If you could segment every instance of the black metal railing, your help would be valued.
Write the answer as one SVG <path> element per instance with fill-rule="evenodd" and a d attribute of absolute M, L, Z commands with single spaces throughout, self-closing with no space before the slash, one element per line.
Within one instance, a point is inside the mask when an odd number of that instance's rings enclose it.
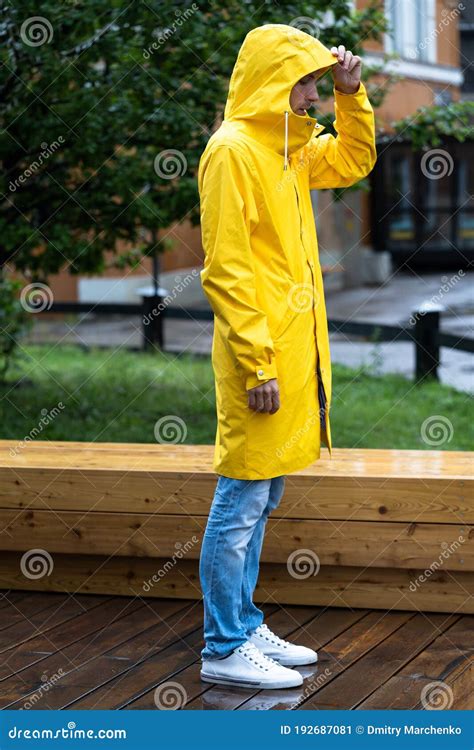
<path fill-rule="evenodd" d="M 411 341 L 415 347 L 415 376 L 418 381 L 428 376 L 438 377 L 437 371 L 440 364 L 440 347 L 446 347 L 467 352 L 474 353 L 474 340 L 460 335 L 445 333 L 440 331 L 440 321 L 443 310 L 442 306 L 427 307 L 421 304 L 418 309 L 413 311 L 411 317 L 413 324 L 405 327 L 386 324 L 328 319 L 328 328 L 330 332 L 366 337 L 379 342 Z M 173 307 L 165 305 L 162 297 L 144 296 L 141 304 L 61 302 L 55 302 L 44 312 L 51 313 L 83 313 L 141 315 L 142 325 L 142 349 L 147 350 L 164 347 L 163 321 L 173 318 L 180 319 L 213 321 L 214 316 L 211 309 Z"/>

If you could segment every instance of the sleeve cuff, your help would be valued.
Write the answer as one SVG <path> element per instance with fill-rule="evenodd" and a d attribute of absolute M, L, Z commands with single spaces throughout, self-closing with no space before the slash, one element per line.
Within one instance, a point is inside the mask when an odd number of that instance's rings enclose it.
<path fill-rule="evenodd" d="M 350 95 L 337 90 L 334 85 L 333 89 L 335 98 L 336 107 L 340 110 L 359 110 L 361 103 L 367 98 L 367 93 L 364 85 L 362 81 L 360 81 L 358 90 Z"/>
<path fill-rule="evenodd" d="M 255 366 L 255 373 L 247 376 L 246 381 L 246 389 L 248 390 L 261 384 L 271 379 L 279 377 L 278 376 L 276 364 L 274 361 L 273 363 L 260 365 Z"/>

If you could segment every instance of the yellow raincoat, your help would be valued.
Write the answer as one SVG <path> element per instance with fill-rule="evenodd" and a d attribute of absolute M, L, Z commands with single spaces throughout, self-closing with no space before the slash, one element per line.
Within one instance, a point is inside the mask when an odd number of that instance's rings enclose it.
<path fill-rule="evenodd" d="M 337 138 L 325 133 L 314 117 L 295 115 L 289 104 L 291 88 L 305 75 L 338 62 L 331 52 L 313 37 L 288 25 L 268 24 L 249 31 L 241 47 L 233 70 L 222 124 L 210 138 L 199 162 L 198 182 L 201 204 L 201 229 L 205 260 L 201 275 L 203 289 L 215 314 L 212 359 L 216 383 L 217 429 L 213 469 L 218 474 L 237 479 L 265 479 L 300 470 L 320 457 L 321 434 L 331 455 L 330 409 L 332 393 L 330 352 L 323 284 L 310 189 L 348 187 L 368 175 L 376 161 L 374 115 L 362 81 L 356 94 L 344 94 L 334 89 Z M 273 415 L 249 409 L 247 390 L 275 377 L 280 389 L 280 408 Z M 323 392 L 322 404 L 317 391 Z"/>

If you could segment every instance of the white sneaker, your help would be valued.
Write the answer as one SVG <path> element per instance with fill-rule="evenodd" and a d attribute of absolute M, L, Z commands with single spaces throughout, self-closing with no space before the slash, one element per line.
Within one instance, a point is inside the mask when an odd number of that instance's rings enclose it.
<path fill-rule="evenodd" d="M 304 682 L 300 672 L 282 666 L 272 659 L 266 656 L 250 641 L 246 641 L 228 656 L 222 659 L 204 659 L 202 663 L 201 678 L 204 681 L 219 684 L 253 688 L 258 689 L 274 689 L 300 686 Z"/>
<path fill-rule="evenodd" d="M 317 662 L 318 658 L 317 652 L 309 648 L 291 643 L 280 638 L 270 630 L 266 624 L 262 624 L 253 632 L 249 640 L 260 650 L 266 655 L 282 665 L 292 666 L 299 665 L 307 665 Z"/>

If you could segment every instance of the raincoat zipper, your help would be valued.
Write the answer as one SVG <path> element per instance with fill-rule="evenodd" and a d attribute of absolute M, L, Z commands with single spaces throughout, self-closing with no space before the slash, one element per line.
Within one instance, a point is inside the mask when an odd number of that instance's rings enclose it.
<path fill-rule="evenodd" d="M 319 358 L 319 354 L 317 342 L 317 321 L 314 304 L 314 293 L 315 283 L 312 265 L 306 255 L 303 240 L 303 235 L 302 218 L 300 210 L 299 198 L 296 186 L 293 180 L 293 184 L 295 191 L 300 223 L 300 238 L 305 254 L 306 260 L 309 266 L 312 278 L 313 298 L 313 304 L 312 306 L 315 325 L 315 335 L 317 358 L 317 368 L 316 372 L 318 385 L 318 400 L 319 406 L 324 408 L 324 428 L 326 432 L 326 439 L 329 443 L 327 428 L 327 424 L 329 417 L 327 406 L 327 400 L 323 382 L 320 373 Z M 321 405 L 321 396 L 322 396 L 324 403 Z"/>

